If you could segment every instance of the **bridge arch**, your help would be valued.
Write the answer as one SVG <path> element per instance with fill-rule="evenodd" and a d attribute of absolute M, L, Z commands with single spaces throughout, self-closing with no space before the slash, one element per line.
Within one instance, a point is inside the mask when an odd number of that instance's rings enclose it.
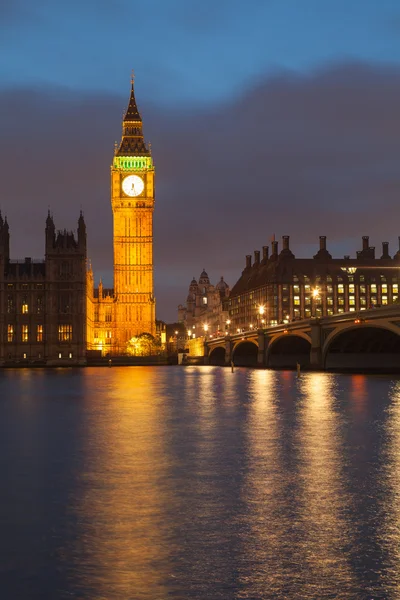
<path fill-rule="evenodd" d="M 258 349 L 258 343 L 254 340 L 246 340 L 241 340 L 236 343 L 235 344 L 232 351 L 232 360 L 236 366 L 253 366 L 257 365 Z"/>
<path fill-rule="evenodd" d="M 322 349 L 322 366 L 327 369 L 379 369 L 400 370 L 400 330 L 390 323 L 378 324 L 368 322 L 363 324 L 353 324 L 339 328 L 329 334 Z"/>
<path fill-rule="evenodd" d="M 209 357 L 209 364 L 212 365 L 225 365 L 226 354 L 226 350 L 225 346 L 221 345 L 217 346 L 215 346 L 210 350 Z"/>
<path fill-rule="evenodd" d="M 304 332 L 292 332 L 294 333 L 281 334 L 273 337 L 270 341 L 267 349 L 266 358 L 266 367 L 294 368 L 298 362 L 302 367 L 310 365 L 311 340 Z"/>

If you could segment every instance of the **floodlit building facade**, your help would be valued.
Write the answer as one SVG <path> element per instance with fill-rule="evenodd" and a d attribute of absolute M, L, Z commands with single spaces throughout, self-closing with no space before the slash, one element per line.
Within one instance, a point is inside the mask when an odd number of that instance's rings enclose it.
<path fill-rule="evenodd" d="M 89 268 L 87 278 L 87 337 L 89 350 L 99 350 L 104 354 L 124 354 L 131 339 L 145 333 L 156 335 L 155 303 L 153 277 L 153 216 L 155 197 L 155 172 L 150 148 L 144 141 L 142 121 L 135 99 L 134 84 L 132 79 L 129 103 L 123 120 L 121 143 L 116 145 L 111 170 L 111 202 L 113 217 L 114 288 L 104 289 L 101 282 L 97 290 L 94 286 L 93 271 Z"/>
<path fill-rule="evenodd" d="M 185 305 L 182 304 L 178 306 L 178 322 L 183 324 L 187 333 L 191 337 L 198 337 L 205 334 L 210 335 L 215 335 L 219 334 L 225 330 L 225 323 L 228 318 L 228 314 L 226 310 L 226 301 L 230 293 L 229 285 L 221 277 L 219 282 L 215 286 L 211 284 L 207 272 L 203 270 L 199 278 L 198 283 L 194 277 L 189 286 L 188 294 Z"/>
<path fill-rule="evenodd" d="M 254 251 L 254 262 L 251 255 L 246 255 L 246 265 L 240 278 L 232 288 L 227 305 L 229 313 L 230 328 L 233 332 L 305 318 L 326 316 L 346 312 L 355 312 L 397 302 L 399 297 L 400 248 L 392 258 L 389 254 L 389 246 L 387 242 L 383 243 L 381 257 L 375 257 L 375 248 L 370 246 L 368 236 L 362 237 L 362 249 L 357 252 L 356 259 L 346 255 L 343 259 L 334 259 L 326 248 L 326 236 L 319 236 L 320 248 L 313 258 L 305 259 L 295 257 L 289 246 L 289 236 L 282 236 L 283 245 L 282 250 L 278 252 L 278 242 L 273 240 L 271 255 L 268 246 L 263 247 L 261 255 L 260 251 Z"/>

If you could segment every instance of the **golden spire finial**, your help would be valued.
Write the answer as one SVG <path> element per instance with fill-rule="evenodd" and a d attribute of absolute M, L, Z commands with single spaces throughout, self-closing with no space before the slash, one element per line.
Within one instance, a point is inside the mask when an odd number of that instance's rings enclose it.
<path fill-rule="evenodd" d="M 151 154 L 151 152 L 152 146 L 150 140 L 148 143 L 148 146 L 150 154 Z"/>
<path fill-rule="evenodd" d="M 116 140 L 114 143 L 114 155 L 116 155 L 118 150 L 118 143 Z"/>
<path fill-rule="evenodd" d="M 132 68 L 131 75 L 131 84 L 133 87 L 134 83 L 135 75 L 134 76 L 134 71 Z"/>

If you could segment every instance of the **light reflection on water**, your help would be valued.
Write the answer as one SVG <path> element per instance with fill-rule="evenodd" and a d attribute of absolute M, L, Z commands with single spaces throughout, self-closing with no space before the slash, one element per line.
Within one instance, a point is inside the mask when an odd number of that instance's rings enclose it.
<path fill-rule="evenodd" d="M 295 373 L 254 370 L 205 367 L 116 368 L 104 369 L 0 372 L 0 458 L 2 489 L 0 508 L 3 526 L 0 541 L 0 600 L 77 598 L 94 599 L 189 599 L 278 598 L 399 599 L 400 593 L 400 383 L 394 378 L 307 373 L 297 378 Z"/>

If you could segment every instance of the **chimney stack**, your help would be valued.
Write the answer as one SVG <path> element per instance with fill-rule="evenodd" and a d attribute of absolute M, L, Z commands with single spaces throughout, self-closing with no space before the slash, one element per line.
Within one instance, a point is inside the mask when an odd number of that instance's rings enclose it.
<path fill-rule="evenodd" d="M 275 241 L 275 240 L 271 242 L 272 248 L 272 256 L 277 256 L 278 254 L 278 241 Z"/>
<path fill-rule="evenodd" d="M 369 236 L 363 236 L 362 239 L 362 247 L 363 251 L 368 251 L 369 247 Z"/>
<path fill-rule="evenodd" d="M 287 236 L 282 236 L 283 250 L 289 250 L 289 236 L 285 235 Z"/>
<path fill-rule="evenodd" d="M 254 252 L 254 265 L 259 265 L 260 263 L 260 252 L 261 251 L 257 250 L 255 251 Z"/>
<path fill-rule="evenodd" d="M 389 253 L 389 243 L 387 242 L 383 242 L 382 245 L 382 259 L 388 259 L 390 258 Z"/>
<path fill-rule="evenodd" d="M 268 260 L 269 256 L 269 248 L 268 246 L 264 246 L 262 247 L 263 255 L 263 260 Z"/>
<path fill-rule="evenodd" d="M 320 246 L 320 250 L 326 250 L 326 236 L 319 236 Z"/>
<path fill-rule="evenodd" d="M 252 258 L 252 256 L 250 255 L 246 255 L 246 269 L 247 269 L 251 268 Z"/>

